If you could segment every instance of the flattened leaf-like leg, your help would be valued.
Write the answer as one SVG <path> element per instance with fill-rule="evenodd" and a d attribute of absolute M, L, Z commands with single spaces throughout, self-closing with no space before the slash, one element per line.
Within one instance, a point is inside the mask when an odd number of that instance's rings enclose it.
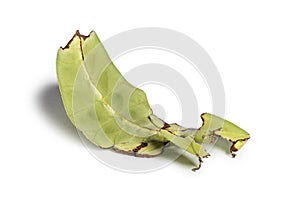
<path fill-rule="evenodd" d="M 182 148 L 188 152 L 198 157 L 199 161 L 199 166 L 191 170 L 195 171 L 201 168 L 202 158 L 206 158 L 207 157 L 211 155 L 205 150 L 205 149 L 202 145 L 196 142 L 195 141 L 192 136 L 185 136 L 187 137 L 178 136 L 174 134 L 170 131 L 169 130 L 161 129 L 161 133 L 164 137 L 177 146 Z"/>
<path fill-rule="evenodd" d="M 236 152 L 242 148 L 250 137 L 249 133 L 248 133 L 244 130 L 236 125 L 230 122 L 212 114 L 205 113 L 201 115 L 203 122 L 203 123 L 202 127 L 196 133 L 195 137 L 195 141 L 199 143 L 204 143 L 208 141 L 205 139 L 210 139 L 214 137 L 214 136 L 221 137 L 231 142 L 232 142 L 232 146 L 230 147 L 230 151 L 233 157 L 237 154 L 233 153 Z"/>

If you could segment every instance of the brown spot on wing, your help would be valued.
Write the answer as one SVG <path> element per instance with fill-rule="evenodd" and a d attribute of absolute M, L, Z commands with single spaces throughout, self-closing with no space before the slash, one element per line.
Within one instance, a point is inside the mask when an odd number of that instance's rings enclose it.
<path fill-rule="evenodd" d="M 170 125 L 169 124 L 165 122 L 163 127 L 160 129 L 166 129 L 170 127 Z"/>
<path fill-rule="evenodd" d="M 145 142 L 142 142 L 141 144 L 132 150 L 132 151 L 136 153 L 137 152 L 141 149 L 147 146 L 149 144 Z"/>
<path fill-rule="evenodd" d="M 70 46 L 70 45 L 75 38 L 78 37 L 83 39 L 84 40 L 88 38 L 89 36 L 90 38 L 90 36 L 93 31 L 90 32 L 87 36 L 83 35 L 79 32 L 79 31 L 78 29 L 71 39 L 67 44 L 65 47 L 61 47 L 64 51 L 64 49 L 68 49 Z"/>

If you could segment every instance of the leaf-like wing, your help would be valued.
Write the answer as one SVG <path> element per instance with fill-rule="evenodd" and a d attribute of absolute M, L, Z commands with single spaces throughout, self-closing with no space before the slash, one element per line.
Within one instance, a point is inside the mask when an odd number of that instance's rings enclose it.
<path fill-rule="evenodd" d="M 62 97 L 67 114 L 75 126 L 82 131 L 87 138 L 95 144 L 103 148 L 109 148 L 115 145 L 122 150 L 123 145 L 132 143 L 133 149 L 136 144 L 140 144 L 146 141 L 152 136 L 157 134 L 158 128 L 150 121 L 149 117 L 152 113 L 145 94 L 142 90 L 136 88 L 126 81 L 114 65 L 105 50 L 102 44 L 95 33 L 91 32 L 89 36 L 83 36 L 77 31 L 66 47 L 59 49 L 57 57 L 57 74 Z M 144 150 L 149 149 L 150 143 L 148 148 L 144 147 L 140 148 L 140 154 L 151 154 Z M 159 151 L 154 152 L 157 154 L 162 150 L 163 144 L 156 144 L 155 146 Z M 124 151 L 131 151 L 124 148 Z"/>

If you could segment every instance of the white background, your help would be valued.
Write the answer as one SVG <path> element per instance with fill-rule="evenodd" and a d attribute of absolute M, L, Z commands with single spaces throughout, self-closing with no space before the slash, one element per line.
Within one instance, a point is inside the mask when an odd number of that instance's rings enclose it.
<path fill-rule="evenodd" d="M 1 75 L 0 79 L 1 95 L 0 192 L 0 196 L 128 196 L 234 196 L 279 195 L 298 196 L 299 174 L 299 106 L 300 26 L 300 1 L 239 1 L 170 1 L 111 1 L 107 2 L 95 1 L 46 1 L 3 1 L 0 7 L 1 33 Z M 252 137 L 236 158 L 232 159 L 220 150 L 214 149 L 210 158 L 206 159 L 200 171 L 193 173 L 190 169 L 193 165 L 186 165 L 176 162 L 161 170 L 145 174 L 129 174 L 112 169 L 100 163 L 87 152 L 74 129 L 62 113 L 54 114 L 63 108 L 54 104 L 60 99 L 56 93 L 47 90 L 56 85 L 55 63 L 57 48 L 66 44 L 77 28 L 85 35 L 95 29 L 102 41 L 122 31 L 149 26 L 169 28 L 183 33 L 197 41 L 211 56 L 221 74 L 226 94 L 226 118 L 236 123 L 248 131 Z M 156 95 L 152 91 L 146 94 Z"/>

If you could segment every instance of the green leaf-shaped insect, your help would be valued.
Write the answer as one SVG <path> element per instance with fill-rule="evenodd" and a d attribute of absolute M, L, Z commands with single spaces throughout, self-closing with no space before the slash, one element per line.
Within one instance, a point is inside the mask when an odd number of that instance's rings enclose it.
<path fill-rule="evenodd" d="M 114 65 L 95 32 L 91 32 L 88 36 L 81 35 L 78 30 L 73 37 L 65 47 L 59 49 L 57 56 L 57 72 L 59 87 L 66 112 L 73 124 L 93 143 L 102 148 L 112 148 L 116 151 L 136 156 L 149 157 L 158 155 L 162 152 L 165 145 L 170 142 L 192 154 L 199 158 L 199 166 L 193 170 L 199 169 L 203 158 L 210 155 L 201 144 L 206 143 L 211 143 L 215 137 L 222 137 L 233 143 L 230 149 L 232 154 L 240 149 L 250 137 L 247 132 L 230 122 L 211 114 L 205 113 L 201 115 L 204 124 L 198 129 L 191 129 L 182 127 L 176 124 L 168 124 L 153 114 L 147 100 L 146 94 L 140 89 L 133 86 L 125 79 Z"/>

